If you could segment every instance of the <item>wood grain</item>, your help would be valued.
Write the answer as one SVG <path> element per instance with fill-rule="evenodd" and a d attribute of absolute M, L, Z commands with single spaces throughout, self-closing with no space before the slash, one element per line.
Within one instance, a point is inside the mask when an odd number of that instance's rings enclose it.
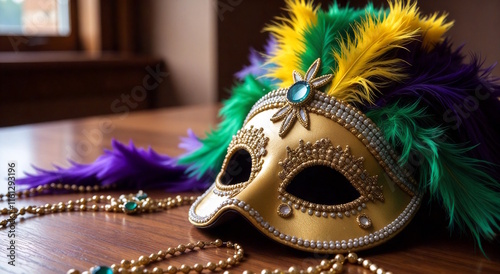
<path fill-rule="evenodd" d="M 124 259 L 132 259 L 180 244 L 218 238 L 240 243 L 245 250 L 245 260 L 233 269 L 235 273 L 247 269 L 258 273 L 262 269 L 287 268 L 292 265 L 303 267 L 319 263 L 324 255 L 299 252 L 269 240 L 254 229 L 240 217 L 211 230 L 196 229 L 187 220 L 188 206 L 170 211 L 136 216 L 120 214 L 79 212 L 71 213 L 60 213 L 42 217 L 27 217 L 16 224 L 16 267 L 8 265 L 6 256 L 8 244 L 7 230 L 0 231 L 0 273 L 65 273 L 70 268 L 87 269 L 95 265 L 110 265 Z M 0 129 L 0 177 L 5 178 L 7 161 L 16 161 L 19 167 L 18 174 L 22 171 L 32 171 L 30 164 L 49 168 L 53 162 L 67 167 L 67 158 L 87 163 L 93 161 L 105 148 L 109 148 L 111 139 L 115 138 L 123 142 L 133 139 L 137 146 L 150 146 L 159 152 L 177 155 L 182 152 L 177 146 L 180 136 L 184 135 L 189 127 L 201 136 L 216 123 L 217 106 L 200 106 L 185 108 L 138 112 L 124 116 L 103 116 L 85 119 L 14 127 Z M 445 228 L 446 222 L 437 208 L 423 208 L 407 228 L 397 237 L 380 247 L 359 254 L 393 273 L 498 273 L 500 266 L 500 255 L 498 244 L 486 244 L 485 249 L 489 259 L 484 257 L 470 238 L 449 234 Z M 229 249 L 207 249 L 159 263 L 158 266 L 203 263 L 227 258 Z M 53 203 L 83 196 L 88 197 L 93 194 L 69 194 L 53 196 L 39 196 L 16 201 L 17 206 Z M 345 273 L 370 273 L 362 267 L 347 265 Z M 154 197 L 174 196 L 178 193 L 169 193 L 159 190 L 148 193 Z M 4 179 L 0 185 L 0 192 L 8 191 Z M 182 195 L 197 195 L 200 193 L 182 193 Z M 105 194 L 122 194 L 110 191 Z M 0 206 L 5 207 L 5 200 Z"/>

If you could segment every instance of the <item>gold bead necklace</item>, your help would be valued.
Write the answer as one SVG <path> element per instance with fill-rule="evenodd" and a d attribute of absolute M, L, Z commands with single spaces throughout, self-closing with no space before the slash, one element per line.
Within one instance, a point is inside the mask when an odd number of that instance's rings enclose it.
<path fill-rule="evenodd" d="M 218 239 L 214 241 L 200 241 L 166 249 L 131 260 L 123 260 L 118 264 L 113 264 L 109 266 L 95 266 L 86 271 L 81 272 L 75 269 L 70 269 L 66 274 L 101 274 L 130 273 L 152 274 L 165 273 L 169 274 L 194 272 L 199 273 L 204 271 L 229 273 L 228 269 L 240 263 L 244 256 L 244 249 L 238 244 Z M 9 215 L 9 217 L 0 221 L 0 228 L 5 228 L 14 223 L 18 217 L 27 214 L 41 216 L 54 213 L 78 211 L 83 212 L 87 211 L 96 212 L 100 211 L 133 214 L 140 214 L 164 211 L 181 206 L 190 205 L 196 200 L 196 196 L 179 196 L 160 199 L 151 199 L 142 190 L 135 194 L 121 195 L 117 198 L 109 195 L 95 195 L 90 198 L 81 198 L 57 203 L 38 206 L 28 206 L 19 208 L 4 208 L 0 209 L 0 215 Z M 273 270 L 263 269 L 260 274 L 301 274 L 342 273 L 344 263 L 358 264 L 376 274 L 390 274 L 369 261 L 358 257 L 356 253 L 349 253 L 345 256 L 338 253 L 333 259 L 323 259 L 320 264 L 302 269 L 293 266 L 286 270 L 277 269 Z M 147 268 L 151 264 L 197 250 L 202 250 L 208 248 L 227 248 L 234 249 L 234 254 L 226 259 L 218 262 L 209 262 L 205 264 L 196 263 L 192 266 L 183 264 L 179 267 L 170 265 L 166 268 L 155 267 L 151 270 Z M 14 194 L 19 198 L 28 197 L 32 195 L 40 194 L 50 189 L 65 190 L 79 192 L 93 192 L 112 187 L 86 186 L 80 186 L 64 184 L 49 184 L 30 189 Z M 254 273 L 245 269 L 244 274 L 252 274 Z M 10 196 L 0 194 L 0 199 Z"/>

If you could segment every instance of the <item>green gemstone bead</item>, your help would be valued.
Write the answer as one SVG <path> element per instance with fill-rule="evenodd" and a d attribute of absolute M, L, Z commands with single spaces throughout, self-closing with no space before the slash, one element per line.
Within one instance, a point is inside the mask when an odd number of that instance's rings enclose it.
<path fill-rule="evenodd" d="M 136 202 L 135 202 L 129 201 L 131 202 L 126 202 L 124 206 L 126 212 L 133 212 L 137 209 L 137 205 L 138 206 Z"/>
<path fill-rule="evenodd" d="M 147 198 L 148 197 L 147 193 L 143 193 L 145 192 L 141 193 L 138 193 L 136 196 L 137 199 L 139 200 L 143 200 Z"/>
<path fill-rule="evenodd" d="M 113 270 L 109 267 L 105 266 L 98 266 L 93 268 L 92 274 L 113 274 Z"/>

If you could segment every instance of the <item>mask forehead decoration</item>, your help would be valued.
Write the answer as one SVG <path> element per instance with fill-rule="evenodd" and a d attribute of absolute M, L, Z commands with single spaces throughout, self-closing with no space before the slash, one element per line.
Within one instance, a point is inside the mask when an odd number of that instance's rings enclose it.
<path fill-rule="evenodd" d="M 498 173 L 488 168 L 489 163 L 500 163 L 498 156 L 491 152 L 499 146 L 495 139 L 498 134 L 493 125 L 499 122 L 486 118 L 498 112 L 499 85 L 485 80 L 477 62 L 463 65 L 463 59 L 442 36 L 453 25 L 445 21 L 446 16 L 422 17 L 415 4 L 404 4 L 400 1 L 389 2 L 389 10 L 378 10 L 369 4 L 365 9 L 340 8 L 336 3 L 327 11 L 320 10 L 310 2 L 289 0 L 290 18 L 280 18 L 277 23 L 266 28 L 272 35 L 265 57 L 253 58 L 253 68 L 248 68 L 239 74 L 243 82 L 233 90 L 234 94 L 221 111 L 226 118 L 218 131 L 208 136 L 204 147 L 181 160 L 186 163 L 213 158 L 215 148 L 223 162 L 214 184 L 194 203 L 189 212 L 189 219 L 195 226 L 203 228 L 218 224 L 219 218 L 227 212 L 238 212 L 264 234 L 278 242 L 302 250 L 324 253 L 340 253 L 370 248 L 391 239 L 407 225 L 416 213 L 425 192 L 443 204 L 455 226 L 469 229 L 479 242 L 480 238 L 493 239 L 500 215 L 498 191 Z M 477 88 L 493 95 L 491 100 L 477 111 L 471 119 L 460 119 L 456 106 Z M 449 120 L 458 119 L 465 130 L 455 130 L 445 124 Z M 217 162 L 207 161 L 211 164 L 198 165 L 195 174 L 210 167 L 218 169 Z M 219 139 L 221 132 L 231 132 L 235 135 L 226 142 Z M 463 198 L 464 191 L 475 194 Z M 245 116 L 236 115 L 245 109 Z"/>

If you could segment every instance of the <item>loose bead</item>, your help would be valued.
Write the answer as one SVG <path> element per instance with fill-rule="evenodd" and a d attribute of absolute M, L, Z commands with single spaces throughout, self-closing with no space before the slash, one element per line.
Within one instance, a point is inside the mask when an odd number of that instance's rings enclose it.
<path fill-rule="evenodd" d="M 128 260 L 122 260 L 120 263 L 121 266 L 127 268 L 131 267 L 130 266 L 130 261 Z"/>
<path fill-rule="evenodd" d="M 176 273 L 177 272 L 177 268 L 174 266 L 170 265 L 169 267 L 168 265 L 167 272 L 167 273 L 172 274 Z"/>
<path fill-rule="evenodd" d="M 320 264 L 323 270 L 324 269 L 328 269 L 331 265 L 330 261 L 328 260 L 322 260 Z"/>
<path fill-rule="evenodd" d="M 182 245 L 177 245 L 179 246 L 175 249 L 178 251 L 182 253 L 183 252 L 186 250 L 186 246 L 181 244 Z"/>
<path fill-rule="evenodd" d="M 332 267 L 332 268 L 336 273 L 340 273 L 342 271 L 343 267 L 344 266 L 340 263 L 334 263 Z"/>
<path fill-rule="evenodd" d="M 358 258 L 358 257 L 356 253 L 350 253 L 347 255 L 347 259 L 349 263 L 356 263 Z"/>
<path fill-rule="evenodd" d="M 139 264 L 141 265 L 145 265 L 149 263 L 149 262 L 148 258 L 144 256 L 140 256 L 138 260 Z"/>
<path fill-rule="evenodd" d="M 143 270 L 143 268 L 139 266 L 135 266 L 131 268 L 130 271 L 131 273 L 136 274 L 140 274 Z"/>
<path fill-rule="evenodd" d="M 218 264 L 218 266 L 222 269 L 226 268 L 227 266 L 227 262 L 224 260 L 220 260 Z"/>
<path fill-rule="evenodd" d="M 221 241 L 223 240 L 217 239 L 214 241 L 214 245 L 217 247 L 218 247 L 222 246 L 223 242 Z"/>
<path fill-rule="evenodd" d="M 199 273 L 203 271 L 203 265 L 202 265 L 198 263 L 196 263 L 193 267 L 194 270 Z"/>
<path fill-rule="evenodd" d="M 191 267 L 187 265 L 183 264 L 182 264 L 179 270 L 184 273 L 188 273 L 191 269 Z"/>
<path fill-rule="evenodd" d="M 155 267 L 152 271 L 153 274 L 161 274 L 163 273 L 163 269 L 159 267 Z"/>
<path fill-rule="evenodd" d="M 208 270 L 209 269 L 210 271 L 214 271 L 215 270 L 217 266 L 216 264 L 212 262 L 208 262 L 206 266 Z"/>
<path fill-rule="evenodd" d="M 201 249 L 202 248 L 204 248 L 205 244 L 203 241 L 198 241 L 196 245 L 197 247 Z"/>
<path fill-rule="evenodd" d="M 299 272 L 300 271 L 296 268 L 298 267 L 292 266 L 288 269 L 289 274 L 290 273 L 291 274 L 298 274 Z"/>
<path fill-rule="evenodd" d="M 229 266 L 236 264 L 236 262 L 234 258 L 233 257 L 229 257 L 226 261 L 228 265 L 231 265 Z"/>
<path fill-rule="evenodd" d="M 158 255 L 155 253 L 151 253 L 153 254 L 150 254 L 148 258 L 150 262 L 153 262 L 157 260 L 158 259 Z"/>
<path fill-rule="evenodd" d="M 157 254 L 160 259 L 164 259 L 166 257 L 167 253 L 166 251 L 162 250 L 160 250 Z"/>
<path fill-rule="evenodd" d="M 318 272 L 316 268 L 311 266 L 309 266 L 306 271 L 308 272 L 306 273 L 313 274 L 314 274 Z"/>

